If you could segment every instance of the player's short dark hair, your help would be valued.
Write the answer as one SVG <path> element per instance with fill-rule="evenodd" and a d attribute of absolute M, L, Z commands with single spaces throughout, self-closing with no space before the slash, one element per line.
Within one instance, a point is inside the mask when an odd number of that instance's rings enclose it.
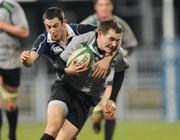
<path fill-rule="evenodd" d="M 93 0 L 95 6 L 97 4 L 98 0 Z M 114 6 L 114 0 L 109 0 L 110 1 Z"/>
<path fill-rule="evenodd" d="M 43 17 L 43 21 L 46 19 L 52 19 L 57 17 L 62 23 L 63 21 L 65 18 L 65 17 L 64 13 L 62 9 L 58 7 L 51 7 L 49 8 L 44 12 Z"/>
<path fill-rule="evenodd" d="M 105 34 L 111 29 L 112 29 L 117 33 L 122 33 L 122 26 L 112 19 L 104 19 L 106 20 L 102 20 L 100 23 L 99 28 L 98 26 L 98 31 L 102 31 L 103 34 Z"/>

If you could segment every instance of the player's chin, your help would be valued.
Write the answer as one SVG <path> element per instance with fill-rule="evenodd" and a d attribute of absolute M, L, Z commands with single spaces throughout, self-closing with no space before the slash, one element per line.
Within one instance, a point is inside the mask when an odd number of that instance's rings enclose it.
<path fill-rule="evenodd" d="M 52 36 L 52 40 L 57 41 L 58 41 L 60 37 L 56 36 Z"/>
<path fill-rule="evenodd" d="M 111 51 L 111 49 L 110 48 L 106 48 L 104 51 L 107 53 L 110 53 Z"/>

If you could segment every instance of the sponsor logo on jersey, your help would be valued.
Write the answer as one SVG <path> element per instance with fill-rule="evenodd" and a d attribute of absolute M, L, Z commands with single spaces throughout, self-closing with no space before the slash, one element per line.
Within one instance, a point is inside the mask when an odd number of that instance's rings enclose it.
<path fill-rule="evenodd" d="M 57 54 L 63 51 L 63 49 L 59 46 L 57 46 L 53 48 L 53 52 L 56 54 Z"/>

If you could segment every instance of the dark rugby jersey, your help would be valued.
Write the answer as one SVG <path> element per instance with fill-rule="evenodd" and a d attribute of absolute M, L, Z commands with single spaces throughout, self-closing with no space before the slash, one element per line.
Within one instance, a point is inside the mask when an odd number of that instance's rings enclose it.
<path fill-rule="evenodd" d="M 89 95 L 93 97 L 100 98 L 103 94 L 105 90 L 106 86 L 106 80 L 109 73 L 107 74 L 105 79 L 99 78 L 93 78 L 92 76 L 92 72 L 93 74 L 94 70 L 95 69 L 91 68 L 87 71 L 83 72 L 78 75 L 68 75 L 64 74 L 63 81 L 68 85 L 77 90 Z M 88 32 L 88 33 L 77 36 L 74 36 L 72 40 L 68 45 L 64 51 L 60 54 L 61 60 L 59 60 L 59 63 L 63 63 L 65 64 L 67 61 L 72 52 L 81 47 L 83 43 L 84 47 L 89 47 L 93 52 L 95 57 L 94 58 L 93 63 L 95 63 L 105 57 L 105 53 L 101 53 L 98 49 L 96 41 L 96 32 Z M 117 53 L 117 59 L 114 59 L 112 62 L 111 69 L 115 66 L 118 66 L 118 62 L 122 59 L 122 54 Z M 108 82 L 112 82 L 113 78 L 113 77 L 109 79 Z M 63 66 L 64 65 L 60 64 L 59 68 L 61 69 Z"/>

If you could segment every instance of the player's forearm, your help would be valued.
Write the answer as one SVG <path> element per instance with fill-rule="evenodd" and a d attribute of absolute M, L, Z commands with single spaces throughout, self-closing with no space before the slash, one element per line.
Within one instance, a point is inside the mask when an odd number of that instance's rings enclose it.
<path fill-rule="evenodd" d="M 112 91 L 112 85 L 107 85 L 106 89 L 103 96 L 102 101 L 105 102 L 110 98 Z"/>
<path fill-rule="evenodd" d="M 112 92 L 110 98 L 111 100 L 116 101 L 116 99 L 121 88 L 124 78 L 124 71 L 120 71 L 122 72 L 115 72 L 114 79 L 113 78 L 113 83 Z"/>
<path fill-rule="evenodd" d="M 28 37 L 29 35 L 29 30 L 24 28 L 9 24 L 4 22 L 0 22 L 0 28 L 6 32 L 7 32 L 17 37 L 24 38 Z"/>
<path fill-rule="evenodd" d="M 118 49 L 115 51 L 114 51 L 110 54 L 104 57 L 104 59 L 106 59 L 110 61 L 114 58 L 118 51 Z"/>

